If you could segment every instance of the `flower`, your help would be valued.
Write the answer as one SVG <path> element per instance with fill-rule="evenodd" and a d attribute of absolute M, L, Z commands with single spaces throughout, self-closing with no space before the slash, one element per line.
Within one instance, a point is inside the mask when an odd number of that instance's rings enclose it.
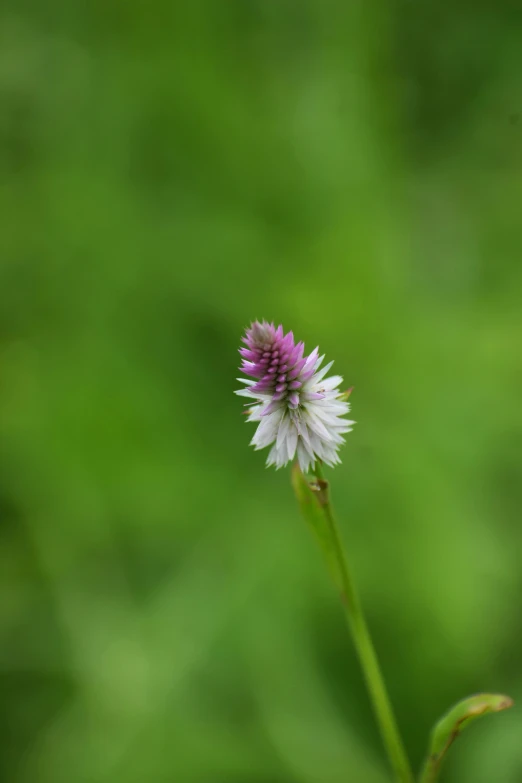
<path fill-rule="evenodd" d="M 255 321 L 242 339 L 246 346 L 239 349 L 243 360 L 240 370 L 255 380 L 238 378 L 247 387 L 235 393 L 253 399 L 257 402 L 247 411 L 249 421 L 260 422 L 251 443 L 258 450 L 273 444 L 268 456 L 267 465 L 285 466 L 296 455 L 304 473 L 319 459 L 329 465 L 339 463 L 338 449 L 345 440 L 342 434 L 349 432 L 355 422 L 342 418 L 350 409 L 345 395 L 337 390 L 343 378 L 337 375 L 325 378 L 333 362 L 320 369 L 324 356 L 319 356 L 319 349 L 315 348 L 308 356 L 304 356 L 304 342 L 295 343 L 292 331 L 285 335 L 281 324 L 276 328 L 273 323 Z"/>

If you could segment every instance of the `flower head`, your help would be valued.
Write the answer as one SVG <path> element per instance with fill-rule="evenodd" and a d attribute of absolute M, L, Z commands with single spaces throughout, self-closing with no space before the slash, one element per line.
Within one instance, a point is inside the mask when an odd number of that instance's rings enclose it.
<path fill-rule="evenodd" d="M 304 353 L 304 342 L 295 343 L 292 331 L 285 335 L 282 326 L 255 321 L 242 339 L 246 346 L 239 351 L 243 359 L 240 369 L 250 379 L 237 379 L 247 386 L 235 393 L 255 400 L 255 404 L 248 410 L 248 421 L 260 422 L 251 443 L 258 450 L 273 444 L 267 460 L 267 465 L 275 464 L 278 469 L 297 456 L 301 469 L 305 472 L 319 459 L 330 465 L 340 462 L 337 451 L 344 441 L 343 433 L 349 432 L 354 422 L 341 418 L 350 410 L 346 397 L 338 389 L 343 377 L 337 375 L 325 378 L 333 362 L 320 369 L 324 356 L 319 356 L 319 349 L 315 348 L 307 357 Z"/>

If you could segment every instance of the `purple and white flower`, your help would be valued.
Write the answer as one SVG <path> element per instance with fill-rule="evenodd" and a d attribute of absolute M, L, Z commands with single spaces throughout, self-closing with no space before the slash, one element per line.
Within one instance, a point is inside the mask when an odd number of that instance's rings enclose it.
<path fill-rule="evenodd" d="M 256 401 L 248 411 L 248 421 L 260 422 L 251 443 L 258 450 L 273 444 L 268 456 L 267 465 L 282 467 L 297 456 L 301 468 L 305 473 L 318 459 L 329 465 L 339 463 L 338 449 L 345 441 L 343 434 L 349 432 L 355 422 L 342 418 L 350 409 L 345 395 L 338 390 L 343 377 L 335 375 L 325 378 L 333 362 L 320 369 L 325 355 L 319 357 L 319 348 L 315 349 L 305 357 L 303 341 L 296 344 L 292 331 L 285 335 L 282 326 L 255 321 L 247 331 L 243 341 L 247 345 L 239 350 L 243 360 L 240 370 L 251 378 L 237 379 L 247 386 L 235 393 Z"/>

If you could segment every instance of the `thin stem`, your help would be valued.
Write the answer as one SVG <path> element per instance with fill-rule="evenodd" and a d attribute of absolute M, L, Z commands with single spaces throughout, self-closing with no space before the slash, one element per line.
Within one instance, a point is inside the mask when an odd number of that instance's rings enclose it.
<path fill-rule="evenodd" d="M 314 472 L 322 486 L 320 502 L 329 527 L 333 547 L 338 566 L 342 592 L 341 596 L 345 612 L 373 706 L 374 712 L 389 759 L 398 783 L 413 783 L 413 777 L 408 759 L 401 739 L 394 714 L 362 608 L 348 564 L 329 498 L 328 485 L 324 478 L 321 464 L 317 461 Z"/>

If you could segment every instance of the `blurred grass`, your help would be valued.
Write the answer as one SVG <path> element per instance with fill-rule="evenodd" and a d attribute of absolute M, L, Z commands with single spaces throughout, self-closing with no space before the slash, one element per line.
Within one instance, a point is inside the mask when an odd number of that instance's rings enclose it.
<path fill-rule="evenodd" d="M 113 3 L 7 0 L 0 11 L 0 487 L 1 777 L 11 783 L 137 783 L 146 780 L 191 783 L 380 783 L 387 779 L 380 745 L 339 608 L 291 495 L 288 472 L 263 471 L 264 457 L 250 450 L 240 404 L 233 396 L 240 332 L 253 317 L 274 319 L 326 352 L 354 390 L 353 411 L 358 423 L 332 479 L 334 497 L 408 747 L 419 765 L 431 725 L 452 702 L 479 689 L 507 692 L 519 701 L 522 688 L 520 610 L 521 393 L 522 183 L 521 13 L 515 2 L 460 4 L 269 2 Z M 521 783 L 520 719 L 517 710 L 475 727 L 454 749 L 445 774 L 448 783 Z"/>

